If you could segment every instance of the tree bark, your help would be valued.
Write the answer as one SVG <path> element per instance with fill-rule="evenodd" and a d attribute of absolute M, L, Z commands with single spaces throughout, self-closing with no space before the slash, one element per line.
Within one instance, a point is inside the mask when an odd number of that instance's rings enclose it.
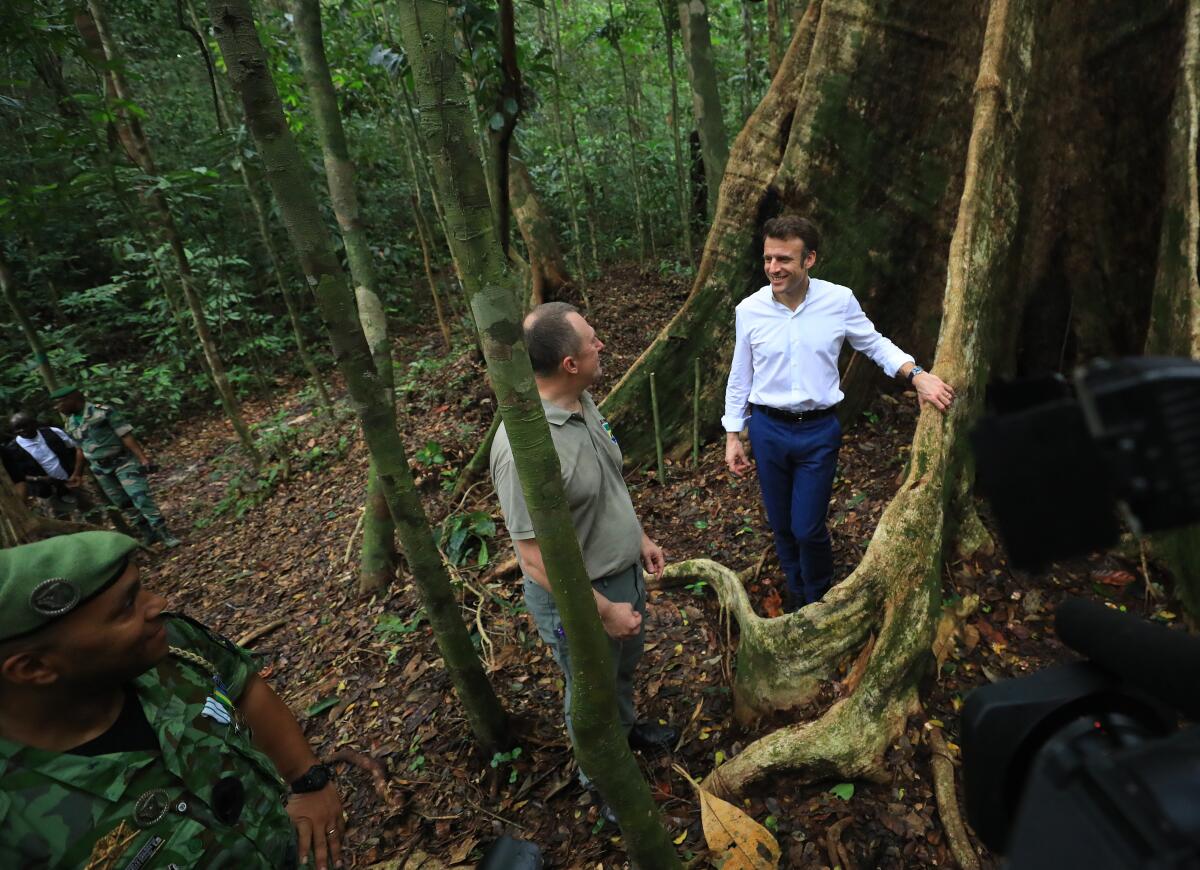
<path fill-rule="evenodd" d="M 693 263 L 695 254 L 689 208 L 689 198 L 687 180 L 687 169 L 684 162 L 679 127 L 680 117 L 675 57 L 675 33 L 678 28 L 678 23 L 669 10 L 669 0 L 657 0 L 663 27 L 670 86 L 671 110 L 670 120 L 674 157 L 676 200 L 680 214 L 682 237 L 684 248 L 684 262 Z"/>
<path fill-rule="evenodd" d="M 780 24 L 780 0 L 767 0 L 768 44 L 768 68 L 769 76 L 772 80 L 778 70 L 783 53 L 783 36 Z"/>
<path fill-rule="evenodd" d="M 331 202 L 341 231 L 351 276 L 354 283 L 359 316 L 381 386 L 394 403 L 394 378 L 385 312 L 377 291 L 377 284 L 370 246 L 362 220 L 355 185 L 355 174 L 324 49 L 319 0 L 292 0 L 293 20 L 304 74 L 313 103 L 313 112 L 323 156 Z M 377 479 L 377 469 L 373 461 L 369 469 L 358 591 L 368 594 L 385 588 L 395 574 L 396 560 L 394 548 L 395 527 L 391 521 L 384 494 Z"/>
<path fill-rule="evenodd" d="M 510 155 L 510 201 L 528 256 L 532 287 L 528 304 L 530 308 L 553 299 L 571 282 L 553 222 L 543 209 L 526 165 L 514 155 Z"/>
<path fill-rule="evenodd" d="M 627 145 L 627 152 L 634 196 L 636 230 L 638 239 L 639 261 L 643 263 L 647 261 L 646 235 L 648 228 L 643 205 L 641 169 L 637 151 L 639 143 L 634 121 L 632 104 L 633 100 L 624 52 L 620 38 L 621 25 L 616 16 L 613 0 L 608 0 L 610 36 L 609 41 L 617 56 L 620 68 L 624 99 L 622 103 L 626 122 L 628 140 Z"/>
<path fill-rule="evenodd" d="M 1200 360 L 1200 179 L 1197 168 L 1200 134 L 1200 0 L 1187 0 L 1184 43 L 1167 131 L 1166 182 L 1152 313 L 1146 347 L 1147 354 L 1184 356 Z M 1200 531 L 1193 526 L 1155 535 L 1153 548 L 1165 560 L 1175 580 L 1176 590 L 1194 625 L 1200 625 Z"/>
<path fill-rule="evenodd" d="M 275 279 L 287 311 L 297 353 L 317 392 L 320 406 L 328 414 L 332 415 L 333 404 L 319 369 L 309 350 L 300 319 L 300 304 L 286 279 L 281 256 L 270 229 L 267 206 L 261 191 L 261 173 L 243 153 L 237 159 L 238 168 L 264 249 L 267 251 Z M 214 82 L 213 92 L 221 125 L 228 131 L 234 128 L 234 118 L 221 87 Z M 186 0 L 191 27 L 199 34 L 204 32 L 192 0 Z"/>
<path fill-rule="evenodd" d="M 26 313 L 17 293 L 9 266 L 0 255 L 0 290 L 11 310 L 14 318 L 30 346 L 31 354 L 47 390 L 52 392 L 59 387 L 43 342 L 33 322 Z"/>
<path fill-rule="evenodd" d="M 413 70 L 423 129 L 430 148 L 457 260 L 467 266 L 461 275 L 473 308 L 495 394 L 506 427 L 539 544 L 562 618 L 579 691 L 574 692 L 572 714 L 579 762 L 616 811 L 632 861 L 643 868 L 677 868 L 678 859 L 619 724 L 608 642 L 599 620 L 562 485 L 561 473 L 523 343 L 520 307 L 513 278 L 495 235 L 480 157 L 473 147 L 472 121 L 465 86 L 455 60 L 452 29 L 445 4 L 436 0 L 411 0 L 400 5 L 403 36 Z"/>
<path fill-rule="evenodd" d="M 707 190 L 707 215 L 711 221 L 716 214 L 721 183 L 729 156 L 729 149 L 718 89 L 718 81 L 711 39 L 706 0 L 679 0 L 679 15 L 693 96 L 693 107 L 696 126 L 700 136 Z"/>
<path fill-rule="evenodd" d="M 561 163 L 566 191 L 566 196 L 573 237 L 573 248 L 576 275 L 582 283 L 586 280 L 583 264 L 582 253 L 584 241 L 580 229 L 579 212 L 572 170 L 572 161 L 565 145 L 565 138 L 563 130 L 563 104 L 561 83 L 562 65 L 561 35 L 558 22 L 557 4 L 558 0 L 549 0 L 553 25 L 553 48 L 554 92 L 552 105 L 557 156 Z"/>
<path fill-rule="evenodd" d="M 355 304 L 322 219 L 306 164 L 288 127 L 265 53 L 254 25 L 248 0 L 207 0 L 214 31 L 228 63 L 231 80 L 242 98 L 246 122 L 268 169 L 266 173 L 310 286 L 314 288 L 352 403 L 361 420 L 369 452 L 376 463 L 379 481 L 398 531 L 445 665 L 478 743 L 486 755 L 508 748 L 507 718 L 484 673 L 459 612 L 459 606 L 416 491 L 397 427 L 393 402 L 380 377 L 355 309 Z"/>
<path fill-rule="evenodd" d="M 776 707 L 778 678 L 764 654 L 793 658 L 786 644 L 798 637 L 822 635 L 828 648 L 804 647 L 820 658 L 809 667 L 827 677 L 837 657 L 854 647 L 867 628 L 879 631 L 859 686 L 815 721 L 786 727 L 757 741 L 711 773 L 706 782 L 719 794 L 735 794 L 765 777 L 792 770 L 811 777 L 883 778 L 883 755 L 917 707 L 916 685 L 929 664 L 940 589 L 944 521 L 964 465 L 967 432 L 982 409 L 991 353 L 992 326 L 1001 299 L 1018 276 L 1009 255 L 1019 225 L 1018 155 L 1033 70 L 1037 26 L 1043 14 L 1034 0 L 992 0 L 975 87 L 975 107 L 958 216 L 951 242 L 935 368 L 956 388 L 957 400 L 944 417 L 928 406 L 919 418 L 908 477 L 883 515 L 861 564 L 845 582 L 835 587 L 823 601 L 776 620 L 741 614 L 745 654 L 739 648 L 738 669 L 754 672 L 738 678 L 742 704 L 763 712 Z M 719 585 L 724 600 L 733 599 L 735 615 L 744 610 L 742 586 L 726 580 Z M 855 612 L 869 617 L 838 623 L 838 619 Z"/>
<path fill-rule="evenodd" d="M 236 433 L 246 456 L 256 468 L 263 463 L 241 413 L 240 404 L 229 381 L 218 349 L 210 332 L 185 247 L 166 199 L 159 190 L 151 190 L 143 194 L 154 210 L 161 233 L 172 255 L 199 343 L 225 413 Z M 149 177 L 157 174 L 152 151 L 139 119 L 125 107 L 132 102 L 131 92 L 125 80 L 120 50 L 108 24 L 101 0 L 88 0 L 86 13 L 81 10 L 76 17 L 76 23 L 87 47 L 105 59 L 103 74 L 111 96 L 116 98 L 117 130 L 129 159 Z"/>

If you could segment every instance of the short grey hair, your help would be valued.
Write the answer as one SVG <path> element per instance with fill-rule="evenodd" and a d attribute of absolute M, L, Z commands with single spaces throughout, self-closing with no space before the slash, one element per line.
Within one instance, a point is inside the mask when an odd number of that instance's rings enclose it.
<path fill-rule="evenodd" d="M 568 319 L 568 314 L 579 313 L 576 307 L 568 303 L 555 301 L 542 304 L 533 309 L 526 317 L 523 325 L 525 342 L 535 375 L 548 378 L 557 372 L 564 358 L 579 353 L 580 339 L 577 330 Z"/>

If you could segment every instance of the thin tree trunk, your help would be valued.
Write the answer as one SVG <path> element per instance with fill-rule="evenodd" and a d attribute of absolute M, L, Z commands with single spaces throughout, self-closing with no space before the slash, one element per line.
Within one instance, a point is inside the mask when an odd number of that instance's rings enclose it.
<path fill-rule="evenodd" d="M 684 252 L 683 260 L 688 263 L 694 262 L 694 247 L 688 203 L 687 174 L 683 156 L 679 125 L 680 118 L 675 57 L 675 33 L 678 28 L 677 21 L 669 9 L 668 4 L 671 0 L 657 0 L 662 22 L 667 55 L 671 101 L 671 112 L 670 123 L 674 154 L 676 199 L 680 215 Z"/>
<path fill-rule="evenodd" d="M 610 41 L 619 61 L 624 97 L 622 104 L 626 121 L 627 135 L 627 155 L 633 188 L 635 209 L 635 219 L 639 250 L 639 260 L 644 263 L 647 259 L 646 234 L 647 224 L 643 207 L 640 163 L 637 153 L 638 143 L 631 104 L 632 99 L 626 62 L 619 34 L 620 25 L 616 16 L 612 0 L 607 0 L 612 35 Z"/>
<path fill-rule="evenodd" d="M 59 387 L 44 345 L 35 325 L 26 313 L 17 293 L 10 269 L 4 259 L 0 255 L 0 288 L 12 312 L 13 316 L 30 347 L 33 359 L 48 391 L 54 391 Z"/>
<path fill-rule="evenodd" d="M 784 42 L 780 19 L 780 0 L 766 0 L 767 4 L 768 39 L 768 67 L 769 77 L 773 80 L 778 69 L 783 53 Z"/>
<path fill-rule="evenodd" d="M 423 211 L 419 190 L 414 181 L 414 185 L 411 200 L 415 224 L 422 253 L 424 271 L 434 307 L 439 329 L 442 335 L 446 352 L 452 351 L 452 337 L 443 307 L 440 294 L 432 270 L 429 237 L 429 229 Z"/>
<path fill-rule="evenodd" d="M 558 25 L 557 0 L 550 0 L 553 24 L 553 46 L 554 92 L 552 106 L 557 156 L 562 168 L 568 209 L 573 235 L 573 249 L 576 276 L 582 285 L 586 284 L 586 276 L 583 264 L 582 253 L 584 241 L 581 232 L 571 159 L 565 146 L 565 138 L 563 132 L 563 104 L 561 83 L 562 67 L 562 51 L 560 31 Z"/>
<path fill-rule="evenodd" d="M 1200 137 L 1200 0 L 1187 0 L 1185 18 L 1185 40 L 1178 71 L 1176 89 L 1167 132 L 1165 199 L 1152 312 L 1146 346 L 1146 354 L 1184 356 L 1200 360 L 1200 175 L 1197 168 Z M 1195 626 L 1200 624 L 1200 530 L 1190 527 L 1154 535 L 1154 549 L 1166 562 L 1175 580 L 1176 592 Z"/>
<path fill-rule="evenodd" d="M 678 868 L 679 862 L 648 789 L 618 723 L 616 699 L 608 641 L 600 623 L 564 493 L 560 471 L 521 336 L 522 315 L 507 262 L 495 237 L 479 154 L 470 147 L 472 122 L 462 78 L 455 61 L 452 29 L 445 4 L 436 0 L 414 0 L 400 4 L 402 30 L 414 74 L 424 132 L 428 139 L 451 230 L 450 243 L 458 248 L 457 260 L 473 267 L 462 275 L 475 315 L 493 387 L 513 450 L 538 541 L 564 625 L 573 668 L 585 690 L 573 694 L 572 710 L 577 752 L 582 769 L 593 779 L 616 811 L 632 862 L 644 868 Z"/>
<path fill-rule="evenodd" d="M 744 122 L 751 112 L 753 87 L 755 75 L 754 68 L 754 29 L 750 0 L 742 0 L 743 46 L 744 52 L 743 79 L 740 91 L 740 110 L 739 121 Z"/>
<path fill-rule="evenodd" d="M 305 77 L 313 103 L 313 111 L 325 165 L 328 188 L 345 247 L 351 277 L 354 282 L 358 313 L 380 383 L 390 402 L 394 403 L 394 378 L 385 312 L 377 291 L 377 283 L 370 247 L 362 221 L 355 185 L 355 175 L 324 50 L 319 0 L 292 0 L 293 21 Z M 395 572 L 394 525 L 390 520 L 384 493 L 377 479 L 377 469 L 373 461 L 368 472 L 367 500 L 358 591 L 368 594 L 385 588 Z"/>
<path fill-rule="evenodd" d="M 542 207 L 526 165 L 514 155 L 510 155 L 510 203 L 527 250 L 532 287 L 528 302 L 530 308 L 555 298 L 571 281 L 564 260 L 553 223 Z"/>
<path fill-rule="evenodd" d="M 679 15 L 693 96 L 694 115 L 701 142 L 707 191 L 707 214 L 710 222 L 716 214 L 720 188 L 729 152 L 718 88 L 717 76 L 711 39 L 706 0 L 679 0 Z"/>
<path fill-rule="evenodd" d="M 572 153 L 574 157 L 586 206 L 584 217 L 589 236 L 592 272 L 599 273 L 598 247 L 595 226 L 596 207 L 575 126 L 574 115 L 568 100 L 564 105 L 568 126 L 571 136 Z M 555 37 L 556 87 L 559 86 L 563 65 L 561 32 L 557 4 L 559 0 L 550 0 Z M 583 240 L 577 235 L 576 245 L 582 246 Z"/>
<path fill-rule="evenodd" d="M 242 154 L 237 159 L 238 168 L 264 249 L 268 253 L 276 283 L 284 301 L 298 355 L 317 391 L 319 404 L 326 413 L 332 415 L 333 404 L 319 369 L 308 348 L 308 343 L 304 336 L 300 313 L 300 304 L 286 279 L 281 257 L 269 227 L 268 210 L 261 188 L 261 175 L 246 155 Z M 214 95 L 221 124 L 226 130 L 233 130 L 233 114 L 227 104 L 223 89 L 214 83 Z M 204 30 L 197 14 L 193 0 L 186 0 L 191 26 L 197 34 L 202 34 Z"/>
<path fill-rule="evenodd" d="M 167 202 L 161 191 L 152 190 L 144 196 L 156 213 L 160 229 L 174 260 L 197 337 L 224 410 L 240 441 L 247 457 L 256 468 L 261 465 L 262 459 L 242 417 L 239 403 L 226 374 L 224 364 L 209 330 L 186 250 Z M 123 63 L 118 45 L 109 27 L 101 0 L 87 0 L 89 16 L 76 16 L 86 45 L 105 59 L 105 78 L 117 100 L 129 105 L 133 102 L 123 71 Z M 118 133 L 131 161 L 149 177 L 157 174 L 150 145 L 138 118 L 119 105 L 116 111 Z"/>
<path fill-rule="evenodd" d="M 380 377 L 355 310 L 354 300 L 325 228 L 305 162 L 288 127 L 265 53 L 254 24 L 248 0 L 207 0 L 214 31 L 229 63 L 231 78 L 242 99 L 247 124 L 267 167 L 267 175 L 309 284 L 314 288 L 338 361 L 362 425 L 367 446 L 377 465 L 378 476 L 447 669 L 477 741 L 486 755 L 508 748 L 507 718 L 484 673 L 459 612 L 459 606 L 416 490 L 397 428 L 393 400 Z"/>

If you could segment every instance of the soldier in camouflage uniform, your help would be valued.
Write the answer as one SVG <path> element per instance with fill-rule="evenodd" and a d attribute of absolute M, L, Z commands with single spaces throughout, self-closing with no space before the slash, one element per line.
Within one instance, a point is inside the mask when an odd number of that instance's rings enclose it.
<path fill-rule="evenodd" d="M 318 870 L 341 865 L 342 807 L 326 768 L 318 763 L 294 716 L 256 672 L 250 654 L 184 616 L 165 612 L 165 600 L 141 586 L 138 567 L 130 560 L 138 542 L 114 532 L 92 530 L 0 551 L 0 868 L 284 868 L 307 862 L 311 852 Z"/>
<path fill-rule="evenodd" d="M 74 385 L 55 390 L 51 395 L 61 413 L 67 416 L 64 428 L 77 443 L 76 467 L 72 479 L 77 487 L 86 460 L 98 483 L 112 503 L 122 510 L 148 543 L 160 542 L 170 548 L 181 543 L 168 531 L 160 510 L 150 494 L 146 473 L 151 464 L 144 450 L 132 433 L 133 428 L 117 410 L 88 402 Z"/>

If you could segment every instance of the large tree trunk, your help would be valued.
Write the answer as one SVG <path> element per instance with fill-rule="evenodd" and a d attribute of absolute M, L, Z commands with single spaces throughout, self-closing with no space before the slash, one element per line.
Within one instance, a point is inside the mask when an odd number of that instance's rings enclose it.
<path fill-rule="evenodd" d="M 562 618 L 579 691 L 573 693 L 572 710 L 577 754 L 582 770 L 595 781 L 620 818 L 621 829 L 633 863 L 645 868 L 677 868 L 678 859 L 619 723 L 608 641 L 601 626 L 565 497 L 559 466 L 523 342 L 517 285 L 495 235 L 479 153 L 475 150 L 469 103 L 454 52 L 452 28 L 445 4 L 434 0 L 411 0 L 400 5 L 403 35 L 414 74 L 423 131 L 429 144 L 457 262 L 470 266 L 461 275 L 473 309 L 494 390 L 507 431 L 541 551 Z"/>
<path fill-rule="evenodd" d="M 1198 168 L 1200 129 L 1200 0 L 1188 0 L 1185 21 L 1185 38 L 1168 130 L 1165 196 L 1152 314 L 1146 348 L 1148 354 L 1185 356 L 1200 360 L 1200 197 Z M 1155 536 L 1155 549 L 1167 562 L 1174 577 L 1178 594 L 1195 625 L 1200 625 L 1200 530 L 1190 527 Z"/>
<path fill-rule="evenodd" d="M 361 326 L 350 289 L 321 218 L 310 174 L 286 121 L 265 52 L 255 28 L 248 0 L 207 0 L 214 31 L 227 60 L 231 80 L 242 99 L 246 121 L 267 168 L 267 175 L 308 282 L 314 289 L 331 338 L 335 356 L 346 382 L 383 490 L 445 665 L 481 750 L 487 755 L 508 748 L 507 717 L 484 673 L 458 609 L 459 605 L 417 494 L 397 427 L 393 400 L 381 380 Z"/>
<path fill-rule="evenodd" d="M 44 345 L 35 325 L 26 313 L 21 303 L 8 265 L 0 254 L 0 289 L 14 317 L 29 345 L 34 362 L 48 391 L 57 390 L 58 384 Z"/>
<path fill-rule="evenodd" d="M 511 206 L 527 251 L 532 284 L 529 300 L 530 307 L 555 299 L 571 282 L 554 225 L 538 197 L 526 165 L 514 155 L 510 155 L 509 185 Z"/>
<path fill-rule="evenodd" d="M 355 184 L 355 174 L 323 45 L 319 0 L 293 0 L 294 23 L 305 77 L 313 103 L 314 114 L 326 170 L 326 178 L 333 207 L 342 235 L 362 326 L 380 382 L 390 401 L 394 401 L 394 376 L 384 308 L 378 294 L 372 254 L 361 217 Z M 394 529 L 383 492 L 377 480 L 377 469 L 373 461 L 369 467 L 358 590 L 366 594 L 385 588 L 395 572 Z"/>
<path fill-rule="evenodd" d="M 260 467 L 262 460 L 241 414 L 240 404 L 228 379 L 222 359 L 211 335 L 183 241 L 167 201 L 160 190 L 154 189 L 145 194 L 157 217 L 158 226 L 174 260 L 184 295 L 207 366 L 225 413 L 242 445 L 243 450 L 254 466 Z M 123 72 L 123 63 L 118 44 L 109 27 L 101 0 L 87 0 L 87 13 L 81 10 L 75 20 L 87 47 L 103 58 L 106 87 L 119 102 L 115 111 L 117 131 L 129 159 L 149 177 L 157 174 L 152 151 L 139 119 L 126 108 L 134 102 Z"/>
<path fill-rule="evenodd" d="M 746 594 L 735 577 L 714 575 L 723 600 L 729 603 L 743 628 L 736 688 L 741 718 L 804 702 L 820 679 L 830 678 L 834 665 L 863 641 L 870 630 L 879 633 L 858 687 L 814 721 L 786 727 L 758 740 L 710 774 L 707 782 L 720 793 L 735 794 L 754 782 L 786 770 L 813 777 L 881 778 L 884 753 L 917 706 L 916 685 L 929 663 L 939 596 L 945 520 L 963 470 L 967 430 L 983 407 L 994 316 L 1017 273 L 1010 255 L 1019 220 L 1017 157 L 1024 125 L 1039 18 L 1037 0 L 992 0 L 975 89 L 975 108 L 960 205 L 950 249 L 944 296 L 944 311 L 935 364 L 942 377 L 957 388 L 957 400 L 945 417 L 926 407 L 919 420 L 907 479 L 884 514 L 859 568 L 820 602 L 781 619 L 763 620 L 747 610 Z"/>
<path fill-rule="evenodd" d="M 701 143 L 707 191 L 708 216 L 710 220 L 716 215 L 721 184 L 729 157 L 729 149 L 718 89 L 718 81 L 711 39 L 706 0 L 679 0 L 678 9 L 693 98 L 694 116 Z"/>

